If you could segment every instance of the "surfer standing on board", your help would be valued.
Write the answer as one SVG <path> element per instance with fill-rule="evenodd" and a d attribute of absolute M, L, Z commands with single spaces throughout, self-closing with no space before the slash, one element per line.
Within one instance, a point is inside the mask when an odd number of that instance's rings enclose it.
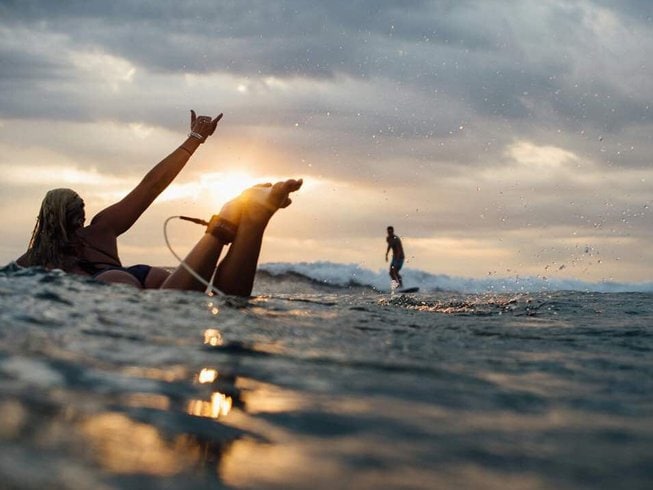
<path fill-rule="evenodd" d="M 387 226 L 387 235 L 386 239 L 387 243 L 387 248 L 385 256 L 386 263 L 388 260 L 388 255 L 391 249 L 393 254 L 390 265 L 389 274 L 392 280 L 397 283 L 399 287 L 403 286 L 401 275 L 399 274 L 399 270 L 402 268 L 405 256 L 402 244 L 400 238 L 394 234 L 394 228 L 391 226 Z"/>

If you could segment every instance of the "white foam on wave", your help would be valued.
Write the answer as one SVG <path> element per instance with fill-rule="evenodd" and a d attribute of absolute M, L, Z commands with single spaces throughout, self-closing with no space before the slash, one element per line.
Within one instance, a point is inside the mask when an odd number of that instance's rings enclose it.
<path fill-rule="evenodd" d="M 596 292 L 653 292 L 653 282 L 635 283 L 625 283 L 610 281 L 591 282 L 574 279 L 533 277 L 527 276 L 475 278 L 456 277 L 443 274 L 434 274 L 419 270 L 407 268 L 401 271 L 405 287 L 420 287 L 423 292 L 441 290 L 465 293 L 562 291 L 566 290 Z M 352 285 L 368 286 L 381 291 L 390 291 L 390 280 L 386 269 L 376 272 L 362 268 L 356 264 L 343 264 L 326 262 L 272 263 L 261 264 L 260 269 L 274 276 L 291 273 L 300 274 L 315 281 L 333 286 L 346 287 Z"/>

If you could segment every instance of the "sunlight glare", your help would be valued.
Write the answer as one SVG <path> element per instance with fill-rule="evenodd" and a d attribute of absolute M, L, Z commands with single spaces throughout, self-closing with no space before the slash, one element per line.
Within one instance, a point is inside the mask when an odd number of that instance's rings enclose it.
<path fill-rule="evenodd" d="M 207 329 L 204 333 L 204 343 L 215 347 L 222 345 L 223 341 L 222 334 L 218 330 L 214 329 Z"/>
<path fill-rule="evenodd" d="M 213 209 L 236 197 L 247 188 L 257 183 L 268 182 L 263 178 L 255 178 L 246 172 L 238 171 L 231 172 L 211 172 L 205 173 L 196 181 L 170 185 L 162 194 L 159 199 L 160 202 L 190 199 L 206 200 L 210 208 Z"/>
<path fill-rule="evenodd" d="M 228 415 L 232 408 L 233 402 L 231 397 L 219 392 L 212 392 L 210 401 L 198 400 L 190 400 L 187 407 L 187 412 L 191 415 L 216 419 Z"/>
<path fill-rule="evenodd" d="M 215 195 L 221 202 L 225 202 L 236 197 L 247 188 L 258 183 L 267 182 L 260 178 L 256 178 L 245 172 L 241 171 L 231 171 L 229 172 L 221 172 L 207 173 L 201 176 L 199 184 L 202 190 Z"/>
<path fill-rule="evenodd" d="M 214 369 L 210 368 L 203 368 L 197 376 L 197 380 L 200 384 L 213 383 L 218 377 L 218 371 Z"/>

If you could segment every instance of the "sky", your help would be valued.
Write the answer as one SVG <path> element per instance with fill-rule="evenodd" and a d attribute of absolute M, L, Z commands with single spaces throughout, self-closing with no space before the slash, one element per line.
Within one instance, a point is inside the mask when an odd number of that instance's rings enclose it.
<path fill-rule="evenodd" d="M 191 109 L 206 115 L 225 114 L 215 134 L 195 154 L 176 180 L 118 243 L 123 263 L 176 264 L 163 239 L 163 223 L 168 216 L 182 214 L 207 218 L 252 183 L 303 177 L 305 184 L 290 207 L 277 213 L 267 229 L 261 262 L 327 261 L 356 264 L 375 271 L 385 268 L 385 228 L 392 224 L 405 245 L 408 268 L 463 277 L 522 276 L 639 282 L 653 278 L 652 168 L 653 88 L 650 54 L 653 50 L 653 3 L 647 0 L 515 1 L 485 0 L 455 1 L 315 0 L 72 1 L 0 0 L 0 218 L 5 225 L 0 244 L 0 263 L 10 262 L 25 251 L 43 195 L 50 188 L 71 187 L 83 196 L 89 217 L 125 196 L 153 166 L 186 139 Z M 167 228 L 176 253 L 185 254 L 204 231 L 193 224 L 171 220 Z"/>

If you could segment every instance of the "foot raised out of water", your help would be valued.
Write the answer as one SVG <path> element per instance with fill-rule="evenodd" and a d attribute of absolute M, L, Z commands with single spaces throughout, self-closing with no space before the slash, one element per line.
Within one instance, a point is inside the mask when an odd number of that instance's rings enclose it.
<path fill-rule="evenodd" d="M 267 221 L 278 209 L 287 207 L 292 203 L 289 194 L 300 189 L 303 183 L 303 179 L 289 179 L 272 184 L 268 183 L 252 187 L 244 192 L 241 196 L 243 204 L 243 213 L 250 219 L 257 221 Z"/>

